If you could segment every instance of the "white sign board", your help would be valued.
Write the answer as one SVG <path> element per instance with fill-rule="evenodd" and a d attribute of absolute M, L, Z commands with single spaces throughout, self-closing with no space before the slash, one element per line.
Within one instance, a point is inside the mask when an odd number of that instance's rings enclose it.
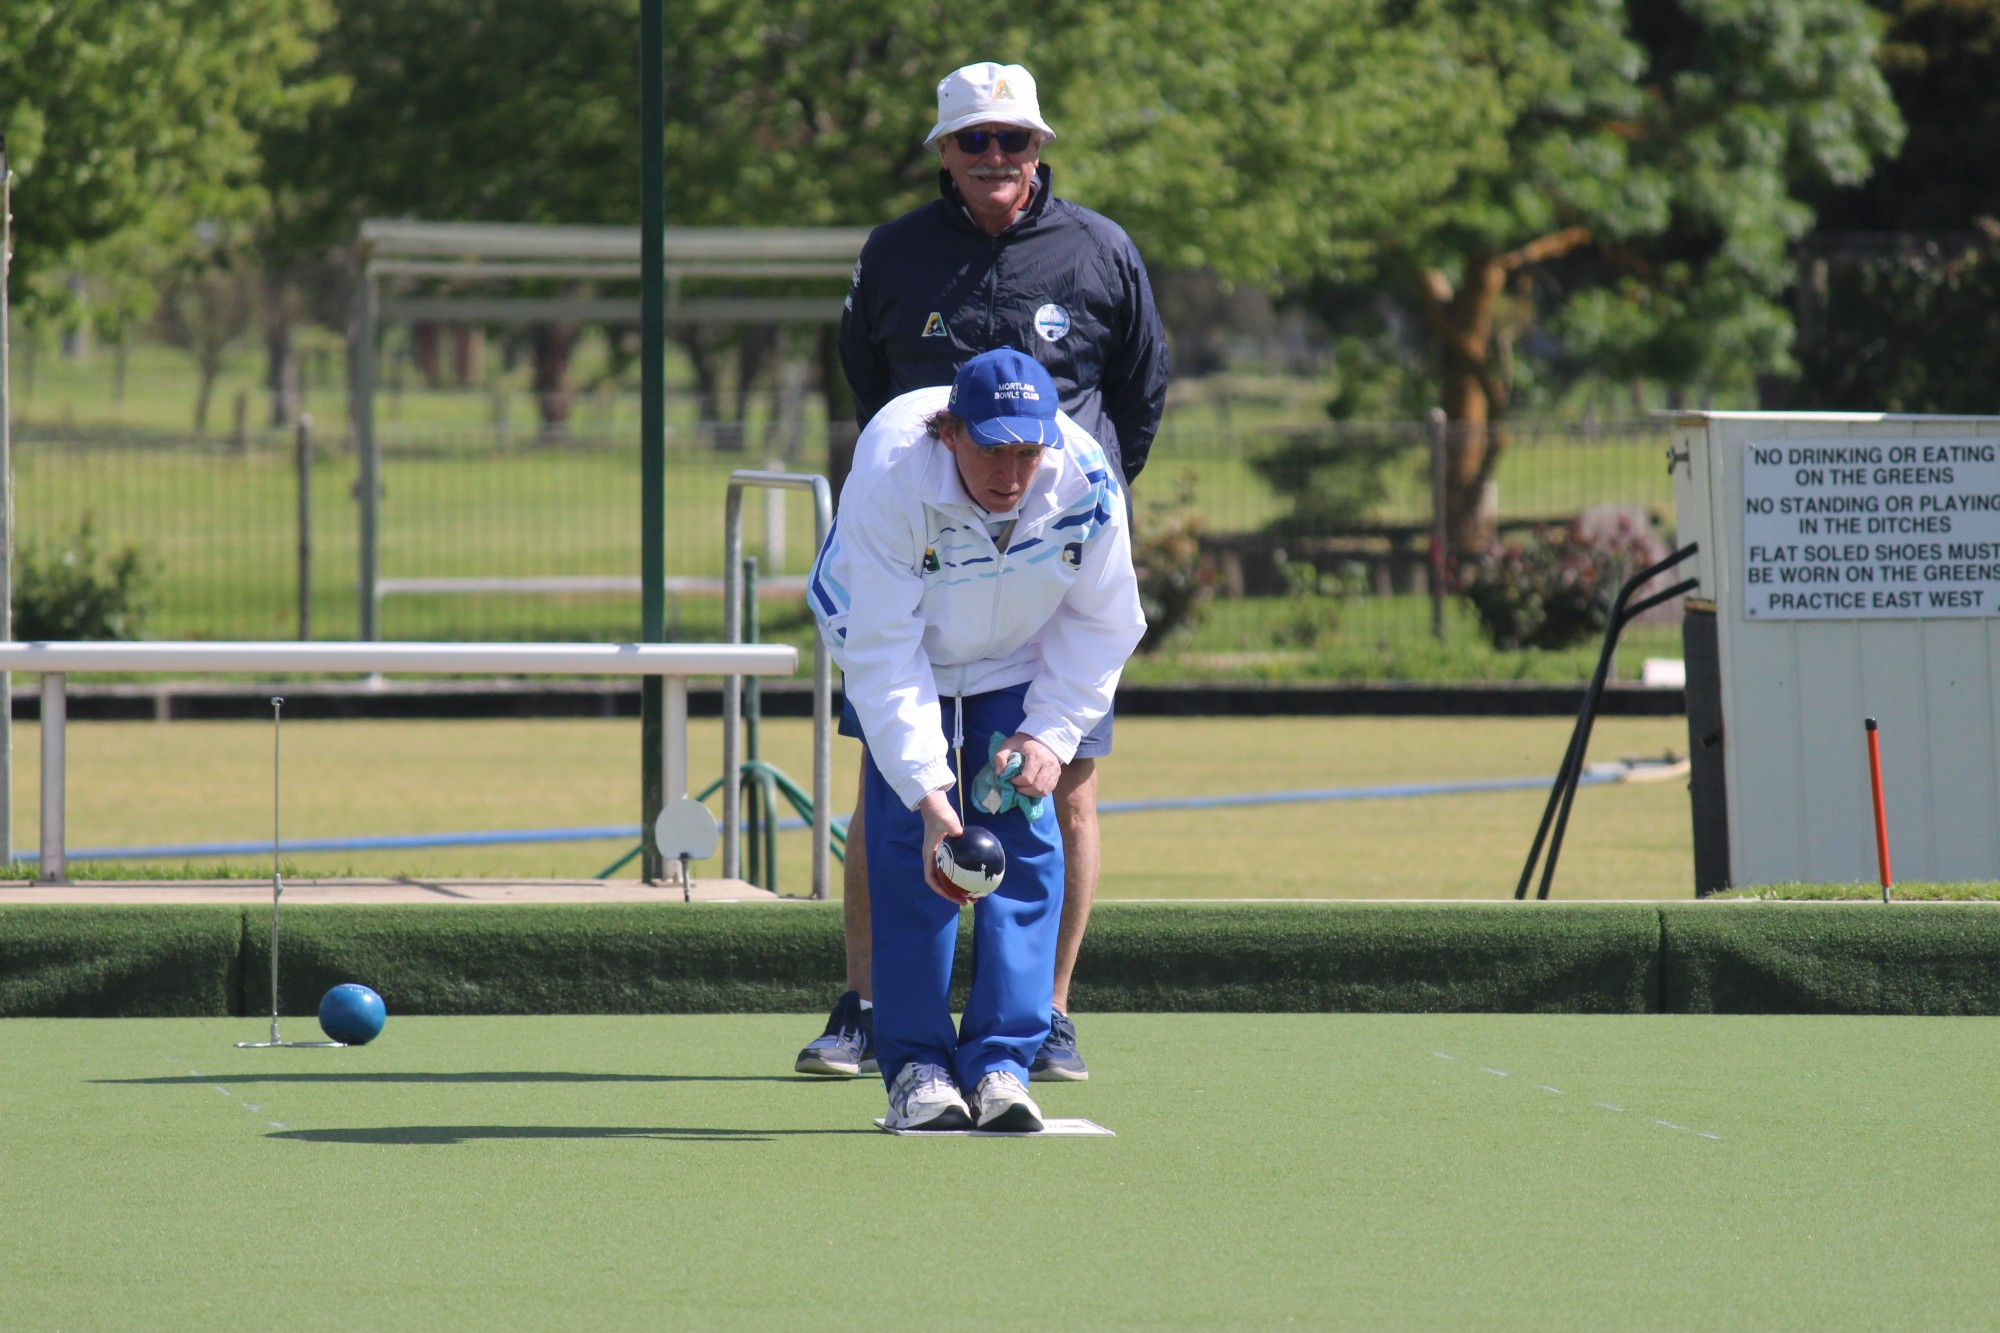
<path fill-rule="evenodd" d="M 1701 547 L 1690 564 L 1714 619 L 1691 621 L 1691 641 L 1714 635 L 1714 663 L 1689 656 L 1690 701 L 1719 686 L 1720 702 L 1705 696 L 1690 752 L 1706 758 L 1702 842 L 1711 884 L 1720 852 L 1730 885 L 1875 881 L 1878 871 L 1865 718 L 1877 720 L 1887 822 L 1895 872 L 1906 881 L 2000 880 L 2000 616 L 1994 613 L 2000 551 L 2000 417 L 1824 413 L 1679 413 L 1672 426 L 1677 542 Z M 1862 594 L 1858 608 L 1779 604 L 1778 592 Z M 1727 837 L 1714 836 L 1713 803 L 1720 796 Z M 1782 575 L 1786 568 L 1833 570 L 1833 575 Z"/>
<path fill-rule="evenodd" d="M 1980 617 L 2000 614 L 2000 449 L 1992 438 L 1878 438 L 1848 437 L 1751 439 L 1743 445 L 1743 616 L 1750 620 Z"/>

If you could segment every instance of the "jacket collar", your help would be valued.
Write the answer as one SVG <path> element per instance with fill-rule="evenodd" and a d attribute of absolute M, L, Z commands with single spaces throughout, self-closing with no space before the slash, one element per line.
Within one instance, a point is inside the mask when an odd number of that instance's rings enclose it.
<path fill-rule="evenodd" d="M 1010 234 L 1038 222 L 1045 213 L 1053 197 L 1051 169 L 1047 163 L 1039 163 L 1036 171 L 1035 186 L 1029 203 L 1001 235 Z M 949 173 L 940 168 L 938 175 L 940 195 L 946 206 L 947 216 L 961 229 L 981 235 L 987 235 L 971 218 Z"/>

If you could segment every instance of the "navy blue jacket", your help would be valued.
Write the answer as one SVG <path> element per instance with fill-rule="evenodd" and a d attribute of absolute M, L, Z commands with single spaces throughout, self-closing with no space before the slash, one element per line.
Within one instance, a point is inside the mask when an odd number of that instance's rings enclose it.
<path fill-rule="evenodd" d="M 946 172 L 939 172 L 942 197 L 874 230 L 861 253 L 841 325 L 840 350 L 845 372 L 855 395 L 857 422 L 863 426 L 891 399 L 914 389 L 949 384 L 962 363 L 1003 344 L 1027 352 L 1051 371 L 1065 411 L 1100 443 L 1128 483 L 1140 474 L 1162 415 L 1169 372 L 1168 349 L 1143 263 L 1125 231 L 1103 216 L 1053 195 L 1049 167 L 1041 165 L 1034 199 L 1013 225 L 996 238 L 973 224 Z"/>

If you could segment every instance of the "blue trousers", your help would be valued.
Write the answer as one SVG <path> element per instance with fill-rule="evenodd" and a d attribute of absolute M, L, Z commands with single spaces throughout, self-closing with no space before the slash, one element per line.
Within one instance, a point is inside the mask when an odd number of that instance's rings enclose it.
<path fill-rule="evenodd" d="M 923 817 L 906 809 L 872 762 L 867 768 L 864 801 L 873 945 L 874 1030 L 879 1068 L 887 1085 L 908 1062 L 941 1064 L 969 1091 L 988 1071 L 1007 1069 L 1026 1082 L 1028 1066 L 1048 1034 L 1053 994 L 1053 971 L 1063 897 L 1064 860 L 1052 800 L 1045 801 L 1042 816 L 1032 823 L 1016 809 L 997 816 L 962 809 L 964 786 L 949 793 L 964 823 L 984 826 L 998 837 L 1008 858 L 1001 888 L 974 904 L 974 963 L 970 994 L 959 1028 L 952 1027 L 950 989 L 961 908 L 931 891 L 922 875 Z M 1023 722 L 1025 685 L 964 698 L 964 785 L 987 759 L 989 735 L 1012 736 Z M 947 698 L 940 709 L 947 744 L 952 738 L 955 703 Z"/>

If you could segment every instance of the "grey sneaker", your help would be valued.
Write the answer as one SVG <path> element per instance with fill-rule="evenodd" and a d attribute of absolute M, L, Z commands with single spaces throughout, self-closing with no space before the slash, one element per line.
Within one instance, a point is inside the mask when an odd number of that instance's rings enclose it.
<path fill-rule="evenodd" d="M 976 1125 L 978 1129 L 1002 1132 L 1035 1133 L 1045 1128 L 1039 1108 L 1018 1078 L 1009 1071 L 993 1070 L 981 1079 L 971 1101 L 976 1110 Z"/>
<path fill-rule="evenodd" d="M 878 1072 L 873 1032 L 873 1009 L 862 1009 L 858 992 L 848 991 L 841 996 L 830 1016 L 824 1033 L 799 1052 L 794 1068 L 799 1073 L 840 1077 L 854 1077 Z"/>
<path fill-rule="evenodd" d="M 1075 1029 L 1068 1015 L 1060 1010 L 1052 1010 L 1050 1031 L 1030 1067 L 1030 1081 L 1086 1081 L 1089 1077 L 1088 1069 L 1078 1052 Z"/>
<path fill-rule="evenodd" d="M 935 1063 L 911 1062 L 899 1071 L 889 1090 L 889 1111 L 884 1123 L 889 1130 L 963 1131 L 972 1127 L 970 1110 L 948 1071 Z"/>

